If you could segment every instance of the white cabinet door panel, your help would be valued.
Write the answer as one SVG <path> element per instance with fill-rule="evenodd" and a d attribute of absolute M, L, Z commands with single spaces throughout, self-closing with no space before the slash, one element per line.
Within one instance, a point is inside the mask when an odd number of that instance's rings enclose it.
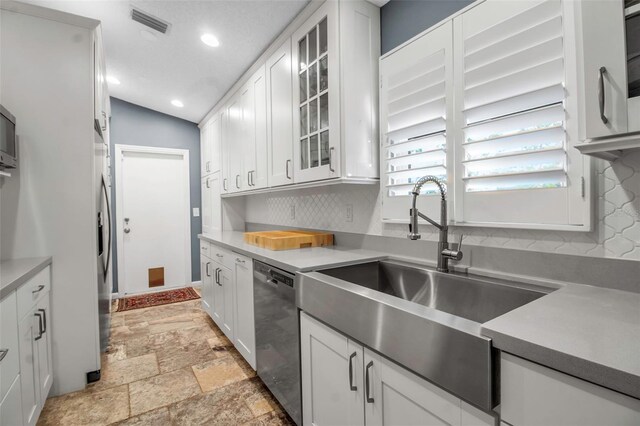
<path fill-rule="evenodd" d="M 221 273 L 224 268 L 215 261 L 212 266 L 213 270 L 213 301 L 212 318 L 221 329 L 223 329 L 224 319 L 224 291 L 222 285 L 222 278 Z"/>
<path fill-rule="evenodd" d="M 20 372 L 21 383 L 23 418 L 24 424 L 30 426 L 35 425 L 39 411 L 39 376 L 37 354 L 37 350 L 35 338 L 39 335 L 39 327 L 38 320 L 33 313 L 29 313 L 20 321 L 19 328 Z"/>
<path fill-rule="evenodd" d="M 355 344 L 345 337 L 304 313 L 301 313 L 301 357 L 304 425 L 363 425 L 364 421 L 362 365 L 363 357 L 363 350 L 362 346 Z"/>
<path fill-rule="evenodd" d="M 365 348 L 365 414 L 368 426 L 379 425 L 459 425 L 461 420 L 460 400 L 454 396 L 433 385 L 375 353 Z M 369 395 L 366 394 L 367 373 L 369 381 Z"/>
<path fill-rule="evenodd" d="M 292 115 L 293 111 L 291 47 L 291 42 L 289 38 L 266 62 L 267 92 L 267 126 L 269 186 L 279 186 L 293 183 L 293 120 Z"/>
<path fill-rule="evenodd" d="M 36 342 L 37 350 L 38 375 L 40 408 L 43 407 L 52 385 L 52 357 L 51 346 L 52 344 L 50 331 L 51 321 L 49 301 L 49 295 L 47 292 L 43 297 L 38 304 L 35 311 L 42 320 L 41 334 Z"/>
<path fill-rule="evenodd" d="M 253 274 L 252 261 L 250 258 L 235 254 L 235 310 L 234 314 L 235 318 L 235 339 L 234 343 L 237 349 L 254 369 L 256 368 L 255 345 L 254 302 L 253 301 Z"/>
<path fill-rule="evenodd" d="M 8 383 L 9 387 L 4 399 L 0 400 L 0 424 L 10 426 L 24 424 L 23 419 L 20 376 L 17 376 L 13 381 Z"/>
<path fill-rule="evenodd" d="M 20 369 L 19 365 L 18 334 L 17 307 L 17 299 L 15 291 L 0 302 L 0 350 L 4 351 L 4 357 L 0 363 L 0 401 L 4 398 L 13 382 L 18 375 Z"/>
<path fill-rule="evenodd" d="M 234 305 L 234 292 L 235 294 L 234 285 L 234 272 L 224 266 L 219 274 L 219 279 L 222 289 L 223 304 L 222 309 L 223 314 L 222 317 L 222 324 L 221 328 L 230 341 L 233 342 L 235 338 Z"/>
<path fill-rule="evenodd" d="M 623 1 L 591 0 L 574 3 L 579 12 L 580 30 L 577 37 L 582 39 L 582 65 L 580 69 L 583 74 L 584 84 L 583 97 L 583 118 L 584 137 L 588 139 L 619 134 L 627 132 L 627 69 Z M 603 102 L 601 110 L 600 96 L 602 92 Z M 601 111 L 607 122 L 602 121 Z"/>

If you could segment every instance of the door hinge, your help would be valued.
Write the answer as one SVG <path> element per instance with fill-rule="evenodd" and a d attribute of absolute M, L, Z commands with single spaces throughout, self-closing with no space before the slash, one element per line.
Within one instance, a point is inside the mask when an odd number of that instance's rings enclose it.
<path fill-rule="evenodd" d="M 582 198 L 585 198 L 586 194 L 586 190 L 585 179 L 584 177 L 581 177 L 581 194 Z"/>

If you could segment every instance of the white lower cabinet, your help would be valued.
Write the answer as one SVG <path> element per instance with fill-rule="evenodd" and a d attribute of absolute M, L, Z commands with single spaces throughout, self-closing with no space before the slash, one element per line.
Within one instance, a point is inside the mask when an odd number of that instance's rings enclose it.
<path fill-rule="evenodd" d="M 9 426 L 14 425 L 22 425 L 23 423 L 22 399 L 20 377 L 19 375 L 14 378 L 13 383 L 9 383 L 8 391 L 4 397 L 0 402 L 0 425 L 5 425 Z"/>
<path fill-rule="evenodd" d="M 203 299 L 203 309 L 209 308 L 207 312 L 249 364 L 252 368 L 256 369 L 254 312 L 253 297 L 253 264 L 250 258 L 202 241 L 201 246 L 201 261 L 203 289 L 202 297 L 207 300 L 207 304 Z"/>
<path fill-rule="evenodd" d="M 513 426 L 541 425 L 588 426 L 606 425 L 611 426 L 640 424 L 640 400 L 616 392 L 503 352 L 501 356 L 501 416 L 504 421 Z"/>
<path fill-rule="evenodd" d="M 214 290 L 213 285 L 214 285 L 213 278 L 213 261 L 206 256 L 202 254 L 200 257 L 202 289 L 201 300 L 202 309 L 211 316 L 213 307 L 213 294 Z"/>
<path fill-rule="evenodd" d="M 39 335 L 39 323 L 34 314 L 28 314 L 20 321 L 19 328 L 20 369 L 21 375 L 23 421 L 25 425 L 35 425 L 39 411 L 39 392 L 37 356 L 37 347 L 35 338 Z"/>
<path fill-rule="evenodd" d="M 316 320 L 301 312 L 301 351 L 303 406 L 303 424 L 308 425 L 437 425 L 496 425 L 496 420 L 493 416 L 476 409 L 448 393 Z"/>
<path fill-rule="evenodd" d="M 252 367 L 256 369 L 255 342 L 255 333 L 253 295 L 253 268 L 252 259 L 241 255 L 235 255 L 235 309 L 234 313 L 235 323 L 235 337 L 234 344 L 238 350 Z"/>

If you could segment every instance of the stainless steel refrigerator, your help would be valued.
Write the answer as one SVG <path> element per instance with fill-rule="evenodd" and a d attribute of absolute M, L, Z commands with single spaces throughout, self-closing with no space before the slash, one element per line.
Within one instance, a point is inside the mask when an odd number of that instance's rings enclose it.
<path fill-rule="evenodd" d="M 109 146 L 105 143 L 100 126 L 96 120 L 94 138 L 94 181 L 96 210 L 97 214 L 96 221 L 97 243 L 96 251 L 97 263 L 98 307 L 99 320 L 100 348 L 101 352 L 105 352 L 108 346 L 110 329 L 110 318 L 112 287 L 112 282 L 110 270 L 111 260 L 112 232 L 110 202 L 110 195 L 109 150 Z"/>

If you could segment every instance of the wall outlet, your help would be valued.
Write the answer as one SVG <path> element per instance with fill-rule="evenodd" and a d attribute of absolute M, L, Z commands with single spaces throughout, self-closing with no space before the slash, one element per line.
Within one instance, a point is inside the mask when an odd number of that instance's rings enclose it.
<path fill-rule="evenodd" d="M 196 207 L 197 208 L 193 208 L 193 217 L 199 217 L 200 215 L 200 209 Z"/>
<path fill-rule="evenodd" d="M 345 215 L 346 222 L 353 222 L 353 205 L 351 204 L 347 204 L 346 207 L 346 217 Z"/>
<path fill-rule="evenodd" d="M 292 204 L 290 206 L 290 219 L 293 220 L 295 219 L 295 206 L 296 205 Z"/>

